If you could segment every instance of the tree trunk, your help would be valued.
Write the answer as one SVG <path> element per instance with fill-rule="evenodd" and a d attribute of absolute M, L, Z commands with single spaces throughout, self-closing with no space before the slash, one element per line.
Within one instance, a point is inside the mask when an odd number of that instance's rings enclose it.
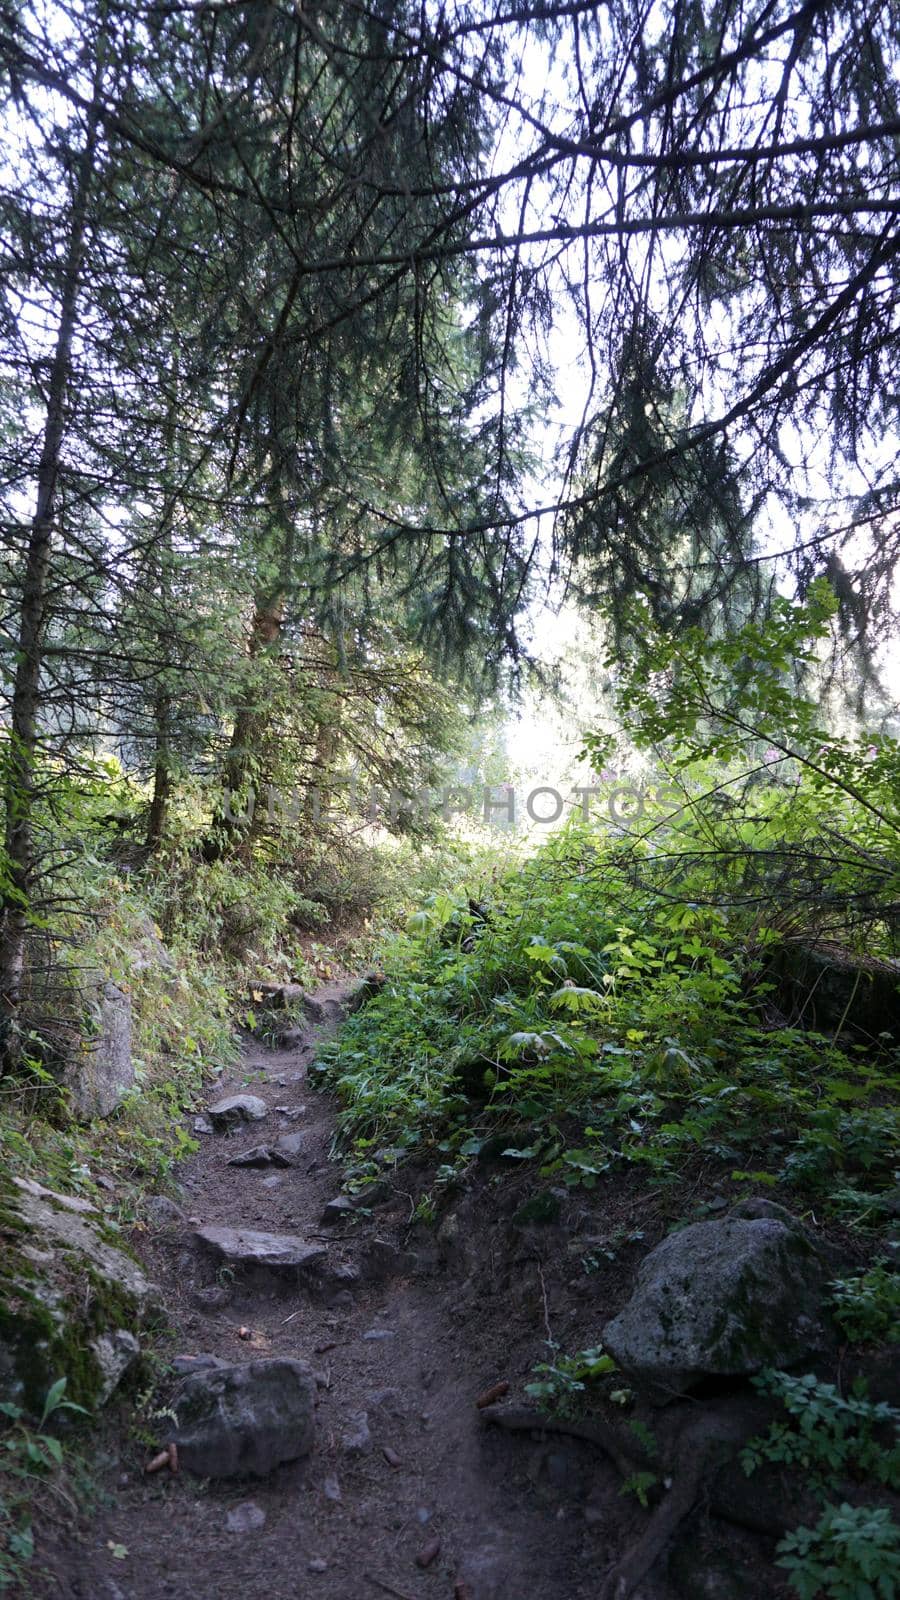
<path fill-rule="evenodd" d="M 208 859 L 216 859 L 241 839 L 252 838 L 262 819 L 264 801 L 262 796 L 263 776 L 260 767 L 268 721 L 268 715 L 260 693 L 259 665 L 280 638 L 284 616 L 285 596 L 281 590 L 257 596 L 247 649 L 249 668 L 248 694 L 236 714 L 232 735 L 223 768 L 224 804 L 216 819 L 217 840 L 208 842 L 204 853 Z"/>
<path fill-rule="evenodd" d="M 55 348 L 50 367 L 45 422 L 37 478 L 36 504 L 25 555 L 16 669 L 12 698 L 10 735 L 3 764 L 2 787 L 5 814 L 4 835 L 6 874 L 0 906 L 0 1025 L 3 1042 L 0 1051 L 0 1072 L 12 1063 L 18 1054 L 19 1014 L 25 979 L 26 944 L 34 869 L 34 811 L 37 795 L 37 761 L 42 660 L 48 582 L 68 390 L 83 256 L 89 194 L 93 178 L 97 139 L 97 115 L 92 113 L 78 166 L 72 204 L 70 236 L 63 271 Z"/>
<path fill-rule="evenodd" d="M 171 696 L 164 688 L 158 688 L 155 699 L 155 720 L 156 738 L 154 768 L 154 783 L 147 825 L 146 844 L 149 850 L 155 851 L 162 841 L 167 821 L 168 805 L 172 788 L 169 735 L 170 731 Z"/>

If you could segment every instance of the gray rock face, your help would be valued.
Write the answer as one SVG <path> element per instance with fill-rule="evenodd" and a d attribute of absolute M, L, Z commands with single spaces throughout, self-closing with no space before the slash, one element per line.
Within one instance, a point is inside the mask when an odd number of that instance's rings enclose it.
<path fill-rule="evenodd" d="M 315 1268 L 324 1262 L 327 1253 L 325 1247 L 317 1243 L 311 1243 L 298 1236 L 287 1234 L 275 1234 L 251 1229 L 233 1228 L 222 1225 L 209 1225 L 197 1230 L 195 1236 L 200 1243 L 218 1257 L 234 1267 L 261 1267 L 283 1272 L 303 1272 Z"/>
<path fill-rule="evenodd" d="M 247 1474 L 266 1475 L 280 1464 L 308 1455 L 314 1445 L 316 1380 L 307 1365 L 290 1359 L 270 1359 L 206 1370 L 192 1374 L 182 1384 L 173 1402 L 178 1424 L 171 1441 L 178 1445 L 179 1461 L 188 1470 L 200 1476 L 224 1478 Z"/>
<path fill-rule="evenodd" d="M 77 1065 L 67 1076 L 71 1108 L 81 1122 L 110 1116 L 135 1083 L 132 1050 L 131 998 L 111 980 L 103 980 L 89 1001 L 93 1034 Z"/>
<path fill-rule="evenodd" d="M 20 1178 L 0 1187 L 0 1209 L 9 1232 L 3 1247 L 4 1279 L 0 1296 L 0 1396 L 38 1411 L 51 1384 L 64 1373 L 69 1379 L 68 1397 L 89 1407 L 105 1401 L 139 1353 L 138 1335 L 143 1324 L 160 1308 L 160 1295 L 135 1262 L 107 1238 L 103 1220 L 86 1199 L 57 1194 L 32 1180 Z M 86 1357 L 73 1373 L 72 1348 L 79 1348 Z"/>
<path fill-rule="evenodd" d="M 604 1345 L 622 1367 L 653 1390 L 680 1394 L 704 1378 L 749 1375 L 766 1366 L 789 1367 L 827 1344 L 828 1334 L 821 1307 L 829 1274 L 827 1266 L 800 1229 L 769 1216 L 750 1219 L 737 1217 L 693 1224 L 663 1241 L 642 1263 L 630 1301 L 602 1332 Z"/>
<path fill-rule="evenodd" d="M 214 1127 L 218 1130 L 236 1126 L 243 1122 L 263 1120 L 268 1112 L 265 1102 L 257 1096 L 246 1094 L 238 1094 L 223 1098 L 207 1109 L 207 1115 Z"/>

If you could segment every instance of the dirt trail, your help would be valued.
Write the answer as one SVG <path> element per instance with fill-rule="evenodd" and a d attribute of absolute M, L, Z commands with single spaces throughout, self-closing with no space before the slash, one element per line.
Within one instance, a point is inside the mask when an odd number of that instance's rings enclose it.
<path fill-rule="evenodd" d="M 323 1208 L 339 1191 L 339 1171 L 328 1159 L 335 1106 L 304 1081 L 318 1036 L 340 1016 L 347 987 L 335 984 L 317 993 L 329 1021 L 305 1029 L 302 1042 L 288 1051 L 249 1046 L 240 1069 L 212 1095 L 248 1091 L 267 1102 L 267 1118 L 228 1135 L 209 1135 L 179 1173 L 188 1220 L 174 1219 L 143 1233 L 138 1247 L 164 1295 L 174 1332 L 168 1355 L 210 1353 L 234 1362 L 273 1354 L 307 1360 L 319 1374 L 316 1447 L 308 1460 L 281 1467 L 265 1479 L 202 1482 L 186 1473 L 143 1476 L 145 1449 L 127 1437 L 109 1477 L 110 1504 L 99 1513 L 69 1572 L 72 1600 L 376 1600 L 381 1594 L 415 1600 L 574 1600 L 597 1592 L 598 1529 L 589 1529 L 571 1490 L 606 1470 L 588 1446 L 516 1441 L 480 1427 L 473 1400 L 506 1371 L 511 1351 L 507 1328 L 470 1305 L 460 1314 L 453 1281 L 434 1252 L 404 1253 L 410 1198 L 396 1191 L 363 1218 L 333 1229 L 322 1225 Z M 193 1237 L 198 1222 L 293 1233 L 327 1242 L 328 1262 L 323 1284 L 313 1293 L 263 1273 L 253 1282 L 238 1278 L 215 1307 L 198 1303 L 198 1292 L 221 1284 L 223 1275 Z M 298 1164 L 284 1171 L 229 1166 L 232 1155 L 287 1132 L 303 1132 Z M 265 1514 L 264 1526 L 231 1532 L 228 1513 L 249 1500 Z M 424 1571 L 415 1559 L 434 1538 L 441 1551 Z M 371 1441 L 353 1449 L 365 1413 Z"/>

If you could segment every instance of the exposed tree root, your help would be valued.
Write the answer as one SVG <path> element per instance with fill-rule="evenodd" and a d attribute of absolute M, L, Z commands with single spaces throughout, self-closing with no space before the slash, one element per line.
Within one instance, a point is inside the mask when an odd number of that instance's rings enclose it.
<path fill-rule="evenodd" d="M 634 1434 L 602 1419 L 571 1420 L 548 1416 L 532 1408 L 493 1406 L 481 1412 L 483 1420 L 511 1431 L 536 1431 L 569 1435 L 600 1446 L 625 1476 L 640 1468 L 664 1474 L 670 1486 L 640 1536 L 607 1575 L 597 1600 L 628 1600 L 657 1563 L 706 1490 L 712 1491 L 717 1473 L 760 1424 L 759 1403 L 737 1399 L 714 1411 L 698 1405 L 668 1416 L 659 1428 L 670 1436 L 660 1442 L 659 1454 L 651 1458 Z"/>

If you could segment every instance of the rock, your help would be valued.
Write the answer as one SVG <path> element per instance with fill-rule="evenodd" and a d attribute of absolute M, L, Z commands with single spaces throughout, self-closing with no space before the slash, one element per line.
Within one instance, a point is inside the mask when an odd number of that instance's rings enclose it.
<path fill-rule="evenodd" d="M 86 1121 L 111 1116 L 135 1082 L 132 1048 L 131 997 L 109 979 L 99 983 L 87 1001 L 91 1029 L 86 1049 L 65 1079 L 71 1108 L 77 1120 Z"/>
<path fill-rule="evenodd" d="M 229 1159 L 227 1164 L 238 1167 L 251 1168 L 270 1166 L 288 1167 L 292 1164 L 290 1158 L 276 1146 L 263 1144 L 253 1147 Z"/>
<path fill-rule="evenodd" d="M 366 1412 L 356 1414 L 350 1418 L 349 1425 L 342 1435 L 341 1444 L 345 1452 L 352 1455 L 360 1455 L 368 1453 L 372 1447 L 372 1440 Z"/>
<path fill-rule="evenodd" d="M 306 1032 L 301 1026 L 290 1025 L 278 1031 L 277 1042 L 279 1048 L 285 1050 L 295 1050 L 303 1047 L 306 1042 Z M 286 1081 L 299 1081 L 303 1074 L 294 1074 Z M 279 1084 L 284 1080 L 279 1079 Z"/>
<path fill-rule="evenodd" d="M 392 1387 L 374 1391 L 367 1396 L 367 1400 L 370 1410 L 380 1413 L 381 1419 L 402 1420 L 406 1415 L 406 1407 L 400 1390 Z"/>
<path fill-rule="evenodd" d="M 285 1158 L 282 1164 L 291 1165 L 303 1151 L 305 1143 L 305 1135 L 299 1132 L 279 1136 L 274 1147 L 279 1156 Z"/>
<path fill-rule="evenodd" d="M 603 1344 L 624 1370 L 656 1391 L 679 1394 L 705 1378 L 746 1376 L 766 1366 L 789 1367 L 828 1345 L 829 1336 L 822 1309 L 829 1273 L 825 1262 L 799 1228 L 769 1216 L 750 1219 L 735 1217 L 692 1224 L 664 1240 L 642 1263 L 630 1301 L 602 1332 Z"/>
<path fill-rule="evenodd" d="M 267 1115 L 267 1107 L 264 1101 L 258 1097 L 250 1094 L 237 1094 L 226 1097 L 207 1108 L 207 1114 L 215 1129 L 219 1130 L 235 1126 L 245 1121 L 260 1121 Z"/>
<path fill-rule="evenodd" d="M 233 1228 L 222 1225 L 210 1225 L 196 1230 L 195 1236 L 199 1243 L 233 1267 L 253 1268 L 258 1267 L 288 1273 L 306 1272 L 324 1263 L 327 1253 L 323 1245 L 308 1242 L 299 1236 L 287 1234 L 276 1234 L 251 1229 Z"/>
<path fill-rule="evenodd" d="M 195 1355 L 180 1355 L 175 1357 L 172 1363 L 173 1371 L 179 1376 L 186 1376 L 196 1372 L 227 1365 L 222 1359 L 210 1353 L 200 1353 Z"/>
<path fill-rule="evenodd" d="M 396 1336 L 394 1330 L 384 1329 L 371 1329 L 363 1333 L 362 1337 L 365 1342 L 378 1342 L 392 1340 Z"/>
<path fill-rule="evenodd" d="M 227 1513 L 226 1522 L 227 1531 L 242 1534 L 260 1530 L 266 1523 L 266 1512 L 253 1501 L 246 1501 L 233 1508 Z"/>
<path fill-rule="evenodd" d="M 199 1476 L 221 1478 L 251 1473 L 262 1477 L 282 1463 L 310 1454 L 314 1439 L 315 1380 L 309 1367 L 298 1361 L 276 1358 L 196 1372 L 185 1380 L 172 1402 L 178 1424 L 169 1442 L 177 1443 L 180 1465 Z"/>
<path fill-rule="evenodd" d="M 308 1571 L 315 1573 L 324 1573 L 328 1568 L 328 1562 L 322 1558 L 314 1557 L 309 1560 L 307 1564 Z"/>
<path fill-rule="evenodd" d="M 384 975 L 375 971 L 371 971 L 363 976 L 357 985 L 346 995 L 345 1008 L 348 1015 L 352 1015 L 359 1010 L 379 993 L 385 987 L 386 979 Z"/>
<path fill-rule="evenodd" d="M 110 1236 L 108 1225 L 86 1199 L 58 1194 L 31 1180 L 0 1177 L 0 1397 L 39 1414 L 48 1389 L 61 1375 L 68 1378 L 67 1398 L 90 1408 L 105 1401 L 140 1353 L 139 1334 L 160 1310 L 160 1295 L 134 1260 Z"/>
<path fill-rule="evenodd" d="M 342 1495 L 338 1479 L 333 1475 L 328 1475 L 323 1481 L 322 1488 L 325 1498 L 334 1503 L 339 1503 L 342 1499 Z"/>
<path fill-rule="evenodd" d="M 272 1188 L 277 1187 L 283 1184 L 284 1180 L 283 1176 L 279 1173 L 274 1173 L 269 1175 L 262 1180 L 262 1186 L 266 1188 Z"/>
<path fill-rule="evenodd" d="M 322 1004 L 306 992 L 302 985 L 294 983 L 278 984 L 261 983 L 252 986 L 257 992 L 261 992 L 264 998 L 264 1002 L 270 1009 L 287 1010 L 299 1007 L 312 1022 L 320 1023 L 325 1020 L 325 1010 Z"/>
<path fill-rule="evenodd" d="M 140 1356 L 140 1345 L 136 1336 L 129 1329 L 117 1328 L 111 1332 L 102 1334 L 92 1342 L 90 1347 L 97 1361 L 99 1386 L 97 1396 L 98 1403 L 103 1404 L 112 1394 L 124 1375 Z"/>
<path fill-rule="evenodd" d="M 355 1209 L 350 1198 L 344 1195 L 340 1195 L 327 1202 L 321 1216 L 321 1223 L 325 1226 L 335 1226 L 347 1218 L 355 1214 Z"/>
<path fill-rule="evenodd" d="M 172 1200 L 168 1197 L 163 1195 L 151 1195 L 144 1201 L 144 1211 L 150 1221 L 158 1227 L 165 1227 L 186 1221 L 186 1213 Z"/>
<path fill-rule="evenodd" d="M 212 1135 L 214 1131 L 213 1125 L 209 1118 L 204 1115 L 197 1115 L 193 1120 L 193 1129 L 194 1133 L 202 1136 Z"/>
<path fill-rule="evenodd" d="M 211 1312 L 222 1309 L 228 1305 L 231 1299 L 231 1291 L 223 1286 L 216 1285 L 195 1290 L 193 1297 L 194 1304 L 204 1311 Z"/>

